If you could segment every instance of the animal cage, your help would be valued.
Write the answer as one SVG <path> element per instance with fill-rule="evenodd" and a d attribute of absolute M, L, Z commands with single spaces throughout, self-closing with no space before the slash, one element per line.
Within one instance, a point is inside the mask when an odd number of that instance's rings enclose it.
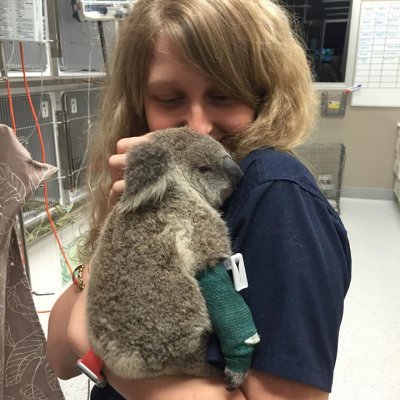
<path fill-rule="evenodd" d="M 303 162 L 310 168 L 317 180 L 321 191 L 336 211 L 340 214 L 340 202 L 341 190 L 346 154 L 345 146 L 341 143 L 314 143 L 312 144 L 300 146 L 296 151 L 296 153 Z"/>
<path fill-rule="evenodd" d="M 34 160 L 41 161 L 42 157 L 40 143 L 31 111 L 29 105 L 27 96 L 23 95 L 13 96 L 13 102 L 17 129 L 16 134 L 19 141 L 24 145 L 31 155 Z M 43 93 L 42 95 L 36 94 L 31 96 L 33 105 L 37 114 L 39 123 L 41 128 L 46 155 L 46 162 L 57 167 L 56 148 L 52 107 L 49 93 Z M 54 178 L 49 180 L 48 185 L 48 199 L 50 204 L 58 203 L 60 198 L 60 190 L 58 180 Z M 1 120 L 0 122 L 11 127 L 12 125 L 9 109 L 8 97 L 0 97 L 0 110 Z M 36 201 L 41 203 L 44 201 L 42 188 L 39 188 L 31 197 L 31 203 Z M 24 213 L 29 213 L 29 206 L 24 208 Z"/>
<path fill-rule="evenodd" d="M 95 21 L 82 22 L 75 16 L 71 1 L 61 0 L 57 0 L 60 36 L 61 56 L 59 60 L 59 67 L 62 72 L 66 74 L 73 72 L 105 72 L 104 63 L 98 25 Z M 105 44 L 108 51 L 112 51 L 116 38 L 115 25 L 113 21 L 104 21 L 103 24 Z"/>
<path fill-rule="evenodd" d="M 30 42 L 23 42 L 25 64 L 25 68 L 27 72 L 42 72 L 46 71 L 48 61 L 46 53 L 46 48 L 44 43 Z M 22 71 L 19 48 L 19 42 L 15 41 L 4 41 L 3 44 L 4 58 L 7 62 L 8 70 L 13 71 Z"/>
<path fill-rule="evenodd" d="M 47 180 L 48 196 L 48 201 L 53 219 L 59 227 L 71 221 L 70 212 L 76 200 L 77 207 L 73 210 L 77 212 L 86 195 L 84 181 L 87 157 L 88 124 L 96 118 L 99 91 L 94 88 L 89 91 L 87 89 L 64 92 L 61 95 L 60 109 L 54 112 L 54 100 L 50 93 L 32 94 L 31 98 L 41 127 L 46 156 L 46 162 L 59 168 L 59 173 Z M 34 160 L 41 161 L 42 156 L 40 143 L 31 111 L 28 102 L 27 95 L 14 95 L 13 102 L 17 129 L 16 134 L 19 140 L 29 152 Z M 23 222 L 29 243 L 45 235 L 50 231 L 45 214 L 45 203 L 43 186 L 40 186 L 31 196 L 23 207 Z M 0 123 L 12 126 L 8 100 L 8 96 L 0 96 Z M 56 136 L 55 125 L 58 124 L 58 133 Z M 57 123 L 54 119 L 54 113 L 57 118 Z"/>
<path fill-rule="evenodd" d="M 63 109 L 66 115 L 67 128 L 65 145 L 67 152 L 67 173 L 70 178 L 69 183 L 68 190 L 72 190 L 83 189 L 87 159 L 88 132 L 90 122 L 96 118 L 99 94 L 99 90 L 91 89 L 89 93 L 87 90 L 80 90 L 64 92 L 61 97 L 62 101 Z M 61 148 L 61 153 L 65 150 Z M 63 184 L 67 184 L 66 180 Z"/>

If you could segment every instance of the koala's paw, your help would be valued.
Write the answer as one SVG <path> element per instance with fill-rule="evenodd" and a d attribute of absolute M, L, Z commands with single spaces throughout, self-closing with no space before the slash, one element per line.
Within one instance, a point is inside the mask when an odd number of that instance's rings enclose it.
<path fill-rule="evenodd" d="M 225 372 L 224 370 L 225 375 L 226 389 L 229 391 L 233 391 L 238 388 L 244 383 L 247 376 L 247 372 L 236 372 L 232 371 L 228 368 L 225 368 Z"/>

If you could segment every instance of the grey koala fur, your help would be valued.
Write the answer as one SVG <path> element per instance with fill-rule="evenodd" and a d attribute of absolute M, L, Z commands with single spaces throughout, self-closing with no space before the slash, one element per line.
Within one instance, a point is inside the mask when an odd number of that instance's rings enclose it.
<path fill-rule="evenodd" d="M 213 267 L 231 255 L 230 242 L 226 225 L 217 210 L 231 193 L 240 179 L 242 173 L 222 145 L 210 137 L 200 135 L 186 128 L 176 128 L 154 133 L 148 141 L 135 147 L 128 153 L 125 173 L 126 189 L 119 202 L 110 213 L 104 225 L 91 261 L 91 277 L 88 292 L 88 326 L 90 340 L 94 351 L 116 375 L 125 378 L 139 378 L 165 375 L 186 374 L 198 376 L 223 375 L 220 371 L 210 366 L 205 359 L 208 335 L 212 329 L 206 306 L 195 276 L 208 268 Z"/>

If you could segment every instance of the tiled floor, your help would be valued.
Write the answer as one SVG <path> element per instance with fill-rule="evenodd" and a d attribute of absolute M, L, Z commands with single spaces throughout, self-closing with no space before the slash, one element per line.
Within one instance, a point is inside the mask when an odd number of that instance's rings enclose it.
<path fill-rule="evenodd" d="M 396 400 L 400 398 L 400 212 L 397 203 L 387 201 L 348 199 L 342 199 L 342 220 L 347 228 L 352 249 L 353 267 L 352 283 L 346 301 L 339 345 L 339 351 L 331 400 Z"/>
<path fill-rule="evenodd" d="M 340 337 L 338 356 L 333 389 L 330 400 L 398 400 L 400 396 L 400 211 L 396 203 L 390 201 L 346 199 L 341 200 L 342 219 L 348 231 L 352 249 L 353 265 L 353 279 L 346 301 L 345 310 Z M 67 400 L 83 400 L 87 398 L 87 380 L 81 377 L 61 383 Z M 40 286 L 42 273 L 49 276 L 50 272 L 45 269 L 55 267 L 43 267 L 49 257 L 49 252 L 45 253 L 41 252 L 37 254 L 46 254 L 46 260 L 38 258 L 36 262 L 40 262 L 41 268 L 36 268 L 32 265 L 32 276 L 33 288 Z M 50 288 L 39 287 L 43 290 L 52 290 L 59 294 L 60 285 Z M 41 314 L 41 320 L 47 331 L 47 314 Z M 55 295 L 47 300 L 41 299 L 41 301 L 54 302 Z M 37 308 L 46 308 L 47 304 L 37 304 Z M 34 249 L 32 249 L 32 264 L 35 263 Z"/>

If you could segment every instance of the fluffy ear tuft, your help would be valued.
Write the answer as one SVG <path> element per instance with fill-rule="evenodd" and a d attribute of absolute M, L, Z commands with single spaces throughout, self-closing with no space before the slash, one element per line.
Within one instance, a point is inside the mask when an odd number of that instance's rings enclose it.
<path fill-rule="evenodd" d="M 134 147 L 127 155 L 127 163 L 124 175 L 126 186 L 125 190 L 117 206 L 121 212 L 132 211 L 137 209 L 156 205 L 163 199 L 167 189 L 169 181 L 169 172 L 171 168 L 172 156 L 168 148 L 159 143 L 150 139 L 149 141 Z"/>

